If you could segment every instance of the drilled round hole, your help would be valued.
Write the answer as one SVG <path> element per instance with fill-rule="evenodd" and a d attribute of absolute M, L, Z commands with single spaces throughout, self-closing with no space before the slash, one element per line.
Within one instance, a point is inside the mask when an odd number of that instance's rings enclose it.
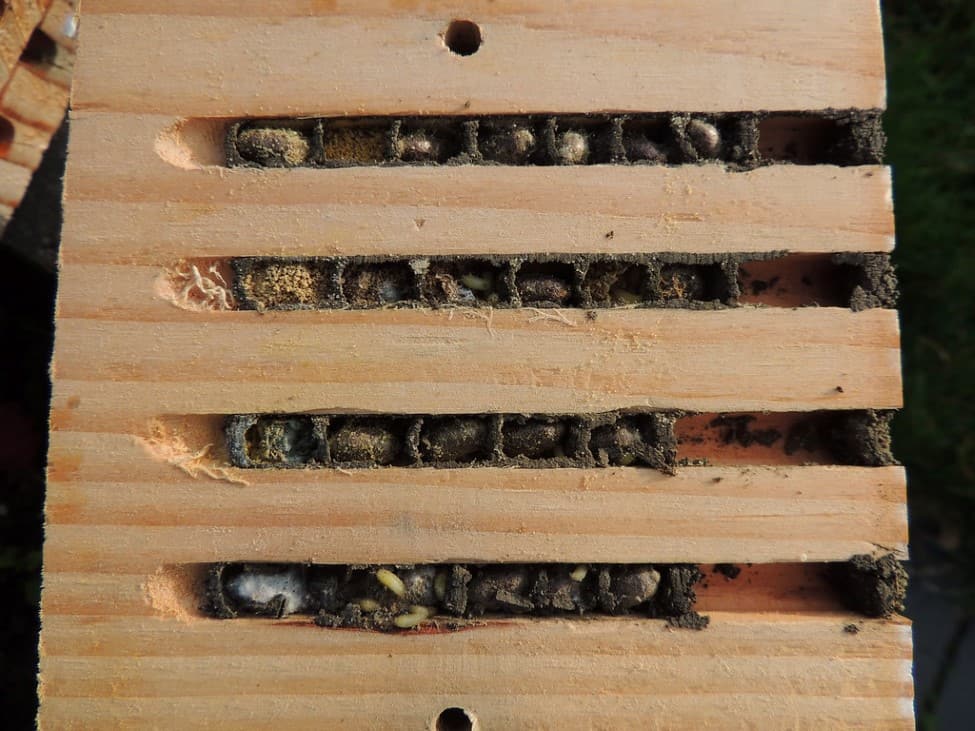
<path fill-rule="evenodd" d="M 5 159 L 14 141 L 15 131 L 12 123 L 4 117 L 0 117 L 0 159 Z"/>
<path fill-rule="evenodd" d="M 435 731 L 475 731 L 476 717 L 466 709 L 457 707 L 450 707 L 442 711 L 437 718 L 435 726 Z"/>
<path fill-rule="evenodd" d="M 457 55 L 468 56 L 478 51 L 482 42 L 481 30 L 477 24 L 468 20 L 453 20 L 449 25 L 444 35 L 444 42 L 448 49 Z"/>

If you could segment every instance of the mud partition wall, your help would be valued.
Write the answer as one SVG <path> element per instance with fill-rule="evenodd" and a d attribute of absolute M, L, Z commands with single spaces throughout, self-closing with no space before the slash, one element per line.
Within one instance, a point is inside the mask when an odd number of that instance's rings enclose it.
<path fill-rule="evenodd" d="M 912 729 L 911 631 L 900 612 L 907 542 L 903 471 L 890 452 L 889 421 L 901 402 L 890 174 L 883 161 L 884 70 L 877 2 L 605 2 L 575 5 L 542 1 L 451 3 L 86 0 L 73 99 L 54 373 L 43 602 L 41 728 L 487 729 L 670 728 Z"/>

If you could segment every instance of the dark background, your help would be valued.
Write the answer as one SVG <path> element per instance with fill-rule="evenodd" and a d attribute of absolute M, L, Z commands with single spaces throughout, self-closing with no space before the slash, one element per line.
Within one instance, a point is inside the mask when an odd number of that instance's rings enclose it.
<path fill-rule="evenodd" d="M 895 452 L 908 468 L 911 523 L 912 580 L 907 613 L 915 622 L 917 707 L 920 728 L 946 730 L 975 728 L 975 715 L 969 710 L 975 673 L 975 530 L 975 52 L 975 3 L 971 0 L 888 0 L 884 8 L 889 85 L 888 160 L 894 167 L 898 240 L 895 258 L 900 274 L 906 407 L 895 422 Z M 51 347 L 61 178 L 64 165 L 66 130 L 62 128 L 0 244 L 0 328 L 5 354 L 0 363 L 0 676 L 4 726 L 13 729 L 31 729 L 36 708 L 35 683 L 42 534 L 43 472 L 47 442 L 48 367 Z"/>

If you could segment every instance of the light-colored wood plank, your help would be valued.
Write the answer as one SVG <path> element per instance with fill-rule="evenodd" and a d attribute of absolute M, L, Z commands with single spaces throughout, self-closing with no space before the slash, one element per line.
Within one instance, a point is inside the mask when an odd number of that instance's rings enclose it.
<path fill-rule="evenodd" d="M 53 134 L 63 119 L 69 96 L 69 90 L 57 80 L 49 80 L 37 73 L 25 64 L 20 64 L 12 73 L 1 100 L 3 114 L 35 127 L 47 129 Z"/>
<path fill-rule="evenodd" d="M 519 168 L 486 166 L 263 170 L 222 168 L 222 128 L 180 128 L 173 118 L 73 113 L 70 158 L 77 163 L 68 170 L 65 219 L 66 261 L 159 264 L 183 256 L 417 254 L 616 253 L 658 251 L 710 253 L 782 250 L 809 252 L 848 251 L 890 251 L 894 245 L 889 169 L 881 167 L 771 166 L 744 173 L 727 172 L 722 165 L 667 167 L 631 166 L 539 167 Z"/>
<path fill-rule="evenodd" d="M 40 26 L 43 31 L 62 48 L 75 52 L 77 48 L 77 33 L 78 27 L 77 0 L 53 0 Z"/>
<path fill-rule="evenodd" d="M 463 706 L 477 714 L 483 728 L 727 728 L 729 719 L 742 727 L 911 729 L 910 628 L 900 622 L 864 622 L 858 635 L 843 633 L 842 626 L 856 618 L 838 614 L 800 616 L 713 614 L 710 628 L 700 633 L 668 630 L 662 622 L 643 620 L 568 621 L 564 620 L 490 622 L 469 631 L 436 635 L 399 635 L 321 630 L 301 622 L 283 623 L 273 632 L 263 622 L 181 622 L 156 618 L 80 619 L 53 616 L 46 625 L 41 714 L 43 728 L 64 728 L 81 718 L 95 726 L 196 728 L 219 720 L 239 728 L 261 728 L 273 723 L 291 728 L 425 728 L 444 707 Z"/>
<path fill-rule="evenodd" d="M 305 4 L 278 12 L 275 6 L 252 4 L 232 13 L 218 2 L 205 3 L 184 15 L 187 2 L 166 9 L 151 3 L 92 2 L 86 8 L 84 35 L 89 48 L 78 71 L 80 83 L 74 100 L 75 108 L 213 116 L 240 115 L 440 113 L 636 111 L 727 111 L 769 109 L 873 108 L 885 106 L 884 69 L 877 3 L 836 0 L 811 5 L 762 0 L 742 4 L 731 0 L 649 4 L 635 0 L 573 6 L 571 13 L 557 1 L 494 4 L 349 2 Z M 440 37 L 452 17 L 469 17 L 480 24 L 484 41 L 476 54 L 463 58 L 449 52 Z M 221 17 L 201 15 L 202 7 L 216 8 Z M 139 15 L 101 15 L 120 9 Z"/>
<path fill-rule="evenodd" d="M 41 21 L 52 0 L 5 0 L 0 18 L 0 91 L 6 86 L 34 29 Z"/>
<path fill-rule="evenodd" d="M 29 183 L 32 171 L 30 169 L 6 160 L 0 159 L 0 204 L 15 209 Z"/>
<path fill-rule="evenodd" d="M 839 599 L 824 585 L 820 563 L 860 553 L 907 552 L 903 469 L 760 465 L 686 468 L 673 477 L 645 469 L 565 470 L 492 469 L 240 470 L 228 468 L 220 428 L 223 414 L 251 412 L 580 412 L 627 408 L 679 408 L 707 411 L 891 408 L 901 405 L 897 321 L 894 311 L 741 309 L 713 312 L 663 310 L 547 311 L 191 312 L 174 306 L 162 285 L 184 259 L 296 255 L 890 251 L 894 241 L 888 168 L 778 165 L 738 174 L 719 166 L 534 168 L 467 167 L 258 170 L 223 166 L 223 134 L 234 117 L 264 115 L 786 110 L 884 106 L 883 67 L 877 3 L 834 0 L 813 7 L 768 0 L 668 3 L 621 0 L 567 9 L 551 0 L 459 3 L 380 0 L 265 2 L 91 0 L 87 4 L 70 153 L 54 379 L 46 544 L 40 723 L 42 727 L 428 728 L 441 708 L 464 705 L 478 715 L 482 728 L 911 728 L 910 630 L 905 620 L 869 621 L 837 611 Z M 224 560 L 343 563 L 428 561 L 753 562 L 735 582 L 708 572 L 698 605 L 713 621 L 704 632 L 675 631 L 654 620 L 490 620 L 462 632 L 387 634 L 316 629 L 307 618 L 221 622 L 201 616 L 197 582 L 207 562 Z M 485 45 L 467 59 L 450 55 L 438 38 L 449 19 L 464 16 L 481 23 Z M 55 0 L 53 14 L 69 12 L 69 0 Z M 62 22 L 58 44 L 74 45 Z"/>
<path fill-rule="evenodd" d="M 844 560 L 853 554 L 893 551 L 906 555 L 906 517 L 902 468 L 809 467 L 683 468 L 675 477 L 642 468 L 548 470 L 487 468 L 449 470 L 396 468 L 342 472 L 334 470 L 227 470 L 229 482 L 199 474 L 195 479 L 129 436 L 57 432 L 53 436 L 47 517 L 50 530 L 46 559 L 49 570 L 72 571 L 101 565 L 116 570 L 150 570 L 166 562 L 262 560 L 333 563 L 471 561 L 700 562 L 759 562 Z M 140 541 L 151 533 L 152 544 Z"/>
<path fill-rule="evenodd" d="M 298 411 L 433 413 L 574 413 L 626 408 L 800 411 L 830 408 L 895 408 L 901 403 L 897 316 L 894 311 L 872 310 L 857 313 L 831 308 L 813 309 L 735 309 L 715 312 L 631 310 L 604 311 L 593 321 L 581 310 L 545 311 L 501 310 L 488 314 L 422 310 L 275 313 L 235 312 L 188 313 L 183 323 L 60 318 L 54 362 L 54 408 L 73 397 L 80 399 L 77 418 L 88 412 L 199 414 Z M 803 379 L 794 378 L 801 364 Z"/>

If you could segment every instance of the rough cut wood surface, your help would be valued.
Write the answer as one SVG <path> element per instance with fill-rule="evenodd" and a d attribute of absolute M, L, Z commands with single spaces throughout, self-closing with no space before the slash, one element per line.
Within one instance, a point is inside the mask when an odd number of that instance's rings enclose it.
<path fill-rule="evenodd" d="M 162 563 L 246 560 L 347 563 L 480 561 L 625 562 L 759 562 L 836 560 L 882 548 L 907 555 L 903 472 L 901 468 L 813 467 L 698 467 L 681 469 L 676 477 L 641 468 L 540 470 L 507 468 L 445 469 L 388 468 L 373 470 L 229 470 L 216 475 L 190 474 L 160 457 L 169 445 L 138 440 L 129 435 L 60 433 L 52 452 L 52 493 L 46 509 L 50 530 L 45 554 L 47 571 L 151 571 Z M 183 456 L 198 453 L 203 444 L 190 441 Z"/>
<path fill-rule="evenodd" d="M 45 650 L 61 658 L 45 674 L 46 699 L 43 711 L 46 728 L 148 728 L 428 728 L 440 709 L 459 705 L 475 712 L 483 729 L 639 728 L 643 729 L 808 728 L 912 729 L 910 628 L 904 622 L 864 623 L 856 636 L 842 630 L 854 617 L 837 613 L 809 615 L 715 613 L 706 633 L 671 631 L 658 622 L 623 620 L 596 621 L 512 620 L 457 633 L 392 637 L 358 632 L 326 632 L 298 621 L 269 630 L 264 622 L 216 622 L 119 616 L 84 617 L 54 616 L 45 619 Z"/>
<path fill-rule="evenodd" d="M 65 260 L 111 261 L 124 246 L 128 263 L 146 263 L 184 256 L 375 254 L 416 254 L 669 251 L 707 253 L 778 251 L 889 251 L 894 246 L 890 172 L 883 167 L 775 166 L 730 175 L 721 165 L 666 167 L 633 166 L 432 168 L 428 167 L 264 170 L 222 168 L 222 132 L 226 125 L 182 125 L 174 118 L 81 112 L 73 114 L 70 156 L 76 165 L 70 194 L 75 204 L 66 211 L 67 225 L 77 231 L 77 246 L 64 252 Z"/>
<path fill-rule="evenodd" d="M 865 0 L 790 4 L 777 0 L 660 2 L 629 0 L 567 7 L 557 0 L 473 3 L 358 0 L 292 3 L 270 22 L 261 19 L 272 11 L 266 2 L 234 3 L 232 10 L 223 0 L 158 4 L 142 1 L 95 0 L 86 2 L 86 42 L 91 46 L 80 67 L 74 108 L 211 116 L 270 114 L 513 113 L 535 111 L 726 111 L 776 109 L 874 108 L 886 105 L 879 4 Z M 471 57 L 451 55 L 439 37 L 453 18 L 471 18 L 482 25 L 483 47 Z M 137 54 L 118 38 L 131 39 Z"/>
<path fill-rule="evenodd" d="M 0 15 L 0 231 L 18 205 L 54 133 L 60 125 L 67 106 L 75 52 L 74 32 L 76 25 L 74 0 L 13 0 L 2 3 L 3 11 Z M 33 40 L 40 43 L 32 48 L 28 44 Z"/>
<path fill-rule="evenodd" d="M 903 469 L 776 463 L 767 450 L 725 466 L 681 467 L 675 477 L 640 468 L 536 470 L 514 469 L 238 470 L 229 467 L 219 428 L 227 413 L 316 411 L 409 413 L 566 412 L 635 408 L 735 411 L 895 408 L 901 404 L 897 317 L 892 310 L 745 307 L 721 311 L 647 309 L 581 310 L 250 312 L 192 311 L 174 299 L 173 279 L 185 264 L 235 256 L 571 253 L 886 252 L 894 246 L 889 172 L 885 167 L 772 166 L 741 174 L 713 164 L 676 167 L 229 169 L 222 166 L 223 133 L 236 115 L 792 110 L 884 106 L 883 61 L 877 2 L 615 2 L 575 4 L 522 0 L 475 3 L 359 1 L 87 0 L 85 8 L 69 153 L 52 407 L 41 653 L 40 728 L 432 728 L 444 707 L 467 707 L 482 729 L 676 728 L 912 729 L 909 625 L 904 619 L 869 620 L 846 613 L 824 582 L 821 564 L 861 553 L 907 553 Z M 251 560 L 340 563 L 465 560 L 755 562 L 732 582 L 707 567 L 698 607 L 712 616 L 705 632 L 678 631 L 655 619 L 491 620 L 463 632 L 387 634 L 317 629 L 308 619 L 215 621 L 201 615 L 199 581 L 207 562 Z M 439 35 L 458 16 L 480 22 L 485 43 L 464 59 L 446 51 Z"/>
<path fill-rule="evenodd" d="M 195 313 L 174 321 L 152 322 L 134 318 L 62 319 L 58 327 L 54 409 L 75 398 L 81 419 L 85 410 L 113 414 L 154 410 L 177 414 L 301 411 L 424 413 L 582 413 L 641 407 L 708 411 L 807 410 L 830 408 L 899 407 L 901 400 L 896 312 L 881 309 L 855 313 L 834 308 L 764 309 L 741 308 L 723 311 L 638 310 L 604 311 L 592 322 L 582 310 L 500 310 L 490 313 L 410 310 L 309 313 Z M 798 359 L 804 363 L 801 381 L 790 370 Z"/>

